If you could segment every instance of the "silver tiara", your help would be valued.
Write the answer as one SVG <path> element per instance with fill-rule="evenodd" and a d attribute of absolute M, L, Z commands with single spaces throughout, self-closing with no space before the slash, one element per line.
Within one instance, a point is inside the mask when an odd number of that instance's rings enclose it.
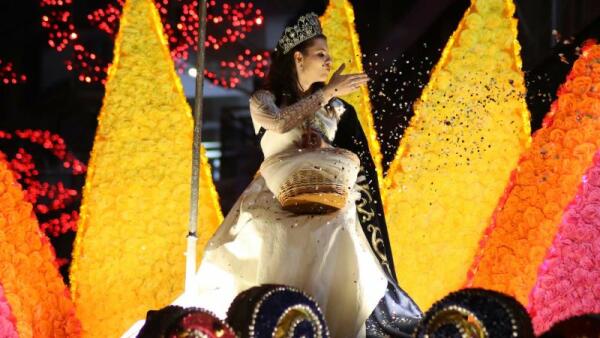
<path fill-rule="evenodd" d="M 283 34 L 278 43 L 277 48 L 282 50 L 284 55 L 286 54 L 292 49 L 303 42 L 323 33 L 322 31 L 319 20 L 317 15 L 313 13 L 309 13 L 300 17 L 295 25 L 286 27 Z"/>

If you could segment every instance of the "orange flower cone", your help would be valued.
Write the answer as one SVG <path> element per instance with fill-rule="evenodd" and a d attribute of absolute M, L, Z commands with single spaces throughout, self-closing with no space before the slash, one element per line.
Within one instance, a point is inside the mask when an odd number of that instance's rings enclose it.
<path fill-rule="evenodd" d="M 532 146 L 521 158 L 517 169 L 501 203 L 497 207 L 491 223 L 481 243 L 480 251 L 469 273 L 467 285 L 494 289 L 516 297 L 524 305 L 528 304 L 529 296 L 538 276 L 538 270 L 556 234 L 565 209 L 575 196 L 583 175 L 591 165 L 594 154 L 600 147 L 600 90 L 600 77 L 592 80 L 600 62 L 600 46 L 594 45 L 586 48 L 575 64 L 564 85 L 559 89 L 558 98 L 545 118 L 541 129 L 534 134 Z"/>
<path fill-rule="evenodd" d="M 75 309 L 70 296 L 56 265 L 53 249 L 45 234 L 41 232 L 32 209 L 32 205 L 24 200 L 24 193 L 8 167 L 4 154 L 0 153 L 0 282 L 6 299 L 15 320 L 18 336 L 22 338 L 35 337 L 80 337 L 80 324 L 75 315 Z"/>

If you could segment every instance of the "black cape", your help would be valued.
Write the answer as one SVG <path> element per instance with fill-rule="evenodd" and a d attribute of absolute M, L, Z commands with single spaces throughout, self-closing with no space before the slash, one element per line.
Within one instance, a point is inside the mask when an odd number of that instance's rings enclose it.
<path fill-rule="evenodd" d="M 339 123 L 333 145 L 354 152 L 359 158 L 361 162 L 358 184 L 360 188 L 361 198 L 356 203 L 359 220 L 366 237 L 372 249 L 387 275 L 388 279 L 388 288 L 385 295 L 381 300 L 367 321 L 367 337 L 410 337 L 422 316 L 422 312 L 414 302 L 398 285 L 393 262 L 391 247 L 382 205 L 375 165 L 368 147 L 367 139 L 361 126 L 354 107 L 344 101 L 345 111 Z"/>

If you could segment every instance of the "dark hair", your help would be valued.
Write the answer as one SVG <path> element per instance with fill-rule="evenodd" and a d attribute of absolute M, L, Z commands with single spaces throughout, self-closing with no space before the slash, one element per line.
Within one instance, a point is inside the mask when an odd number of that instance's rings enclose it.
<path fill-rule="evenodd" d="M 271 59 L 271 63 L 264 88 L 268 90 L 275 95 L 277 106 L 285 105 L 284 106 L 292 104 L 298 101 L 301 95 L 299 88 L 298 76 L 296 70 L 294 57 L 294 53 L 299 50 L 303 55 L 308 48 L 312 46 L 315 40 L 319 38 L 326 39 L 326 35 L 319 34 L 303 42 L 284 54 L 281 48 L 277 48 L 272 54 Z M 312 85 L 307 92 L 311 93 L 323 87 L 325 83 L 319 82 Z"/>

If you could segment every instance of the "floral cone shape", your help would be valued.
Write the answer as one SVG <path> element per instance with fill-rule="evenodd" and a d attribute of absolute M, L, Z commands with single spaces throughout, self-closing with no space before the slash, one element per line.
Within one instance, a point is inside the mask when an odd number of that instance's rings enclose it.
<path fill-rule="evenodd" d="M 400 285 L 411 295 L 423 310 L 428 309 L 432 303 L 449 293 L 463 286 L 468 269 L 477 251 L 479 241 L 501 196 L 522 151 L 528 146 L 530 139 L 529 114 L 524 100 L 525 89 L 519 54 L 514 6 L 510 0 L 482 0 L 473 2 L 447 44 L 426 88 L 414 107 L 415 114 L 406 130 L 395 158 L 386 177 L 385 208 L 393 254 Z"/>
<path fill-rule="evenodd" d="M 514 296 L 524 305 L 528 305 L 529 296 L 538 277 L 538 271 L 557 234 L 565 209 L 575 197 L 583 175 L 592 164 L 594 154 L 600 147 L 600 61 L 600 45 L 585 47 L 583 54 L 575 63 L 564 85 L 559 89 L 557 101 L 552 104 L 551 110 L 544 119 L 543 127 L 534 134 L 531 148 L 524 153 L 503 198 L 481 243 L 481 249 L 468 276 L 468 285 L 496 290 Z M 540 280 L 541 289 L 547 288 L 547 280 Z M 559 283 L 569 283 L 567 279 Z"/>
<path fill-rule="evenodd" d="M 109 71 L 104 100 L 89 166 L 75 247 L 71 278 L 73 295 L 86 337 L 104 337 L 121 335 L 135 320 L 145 318 L 147 310 L 160 308 L 171 302 L 183 291 L 185 270 L 185 252 L 189 210 L 193 123 L 189 108 L 172 62 L 156 8 L 151 0 L 128 0 L 125 4 L 115 47 L 115 59 Z M 222 218 L 206 157 L 203 151 L 199 208 L 199 254 Z"/>
<path fill-rule="evenodd" d="M 75 309 L 63 280 L 58 271 L 53 250 L 46 236 L 40 231 L 30 203 L 25 201 L 23 192 L 9 168 L 4 155 L 0 152 L 0 284 L 3 291 L 0 295 L 0 337 L 14 337 L 14 325 L 11 330 L 10 324 L 16 324 L 16 330 L 20 338 L 37 337 L 79 337 L 81 328 L 79 322 L 75 317 Z"/>
<path fill-rule="evenodd" d="M 567 208 L 552 246 L 547 254 L 539 272 L 536 284 L 530 296 L 530 309 L 535 330 L 539 334 L 547 330 L 555 323 L 574 316 L 590 313 L 600 313 L 600 256 L 600 152 L 596 152 L 593 164 L 584 177 L 576 197 Z"/>
<path fill-rule="evenodd" d="M 360 49 L 359 38 L 354 25 L 355 20 L 353 7 L 348 0 L 330 0 L 327 8 L 321 19 L 323 29 L 323 33 L 328 37 L 330 52 L 333 62 L 332 68 L 337 69 L 344 62 L 346 67 L 344 73 L 357 73 L 364 72 L 362 62 L 362 54 Z M 378 177 L 379 185 L 383 184 L 381 161 L 382 163 L 382 157 L 376 131 L 374 125 L 368 87 L 362 86 L 358 92 L 341 97 L 355 108 L 360 123 L 367 139 L 369 150 L 373 159 Z"/>

